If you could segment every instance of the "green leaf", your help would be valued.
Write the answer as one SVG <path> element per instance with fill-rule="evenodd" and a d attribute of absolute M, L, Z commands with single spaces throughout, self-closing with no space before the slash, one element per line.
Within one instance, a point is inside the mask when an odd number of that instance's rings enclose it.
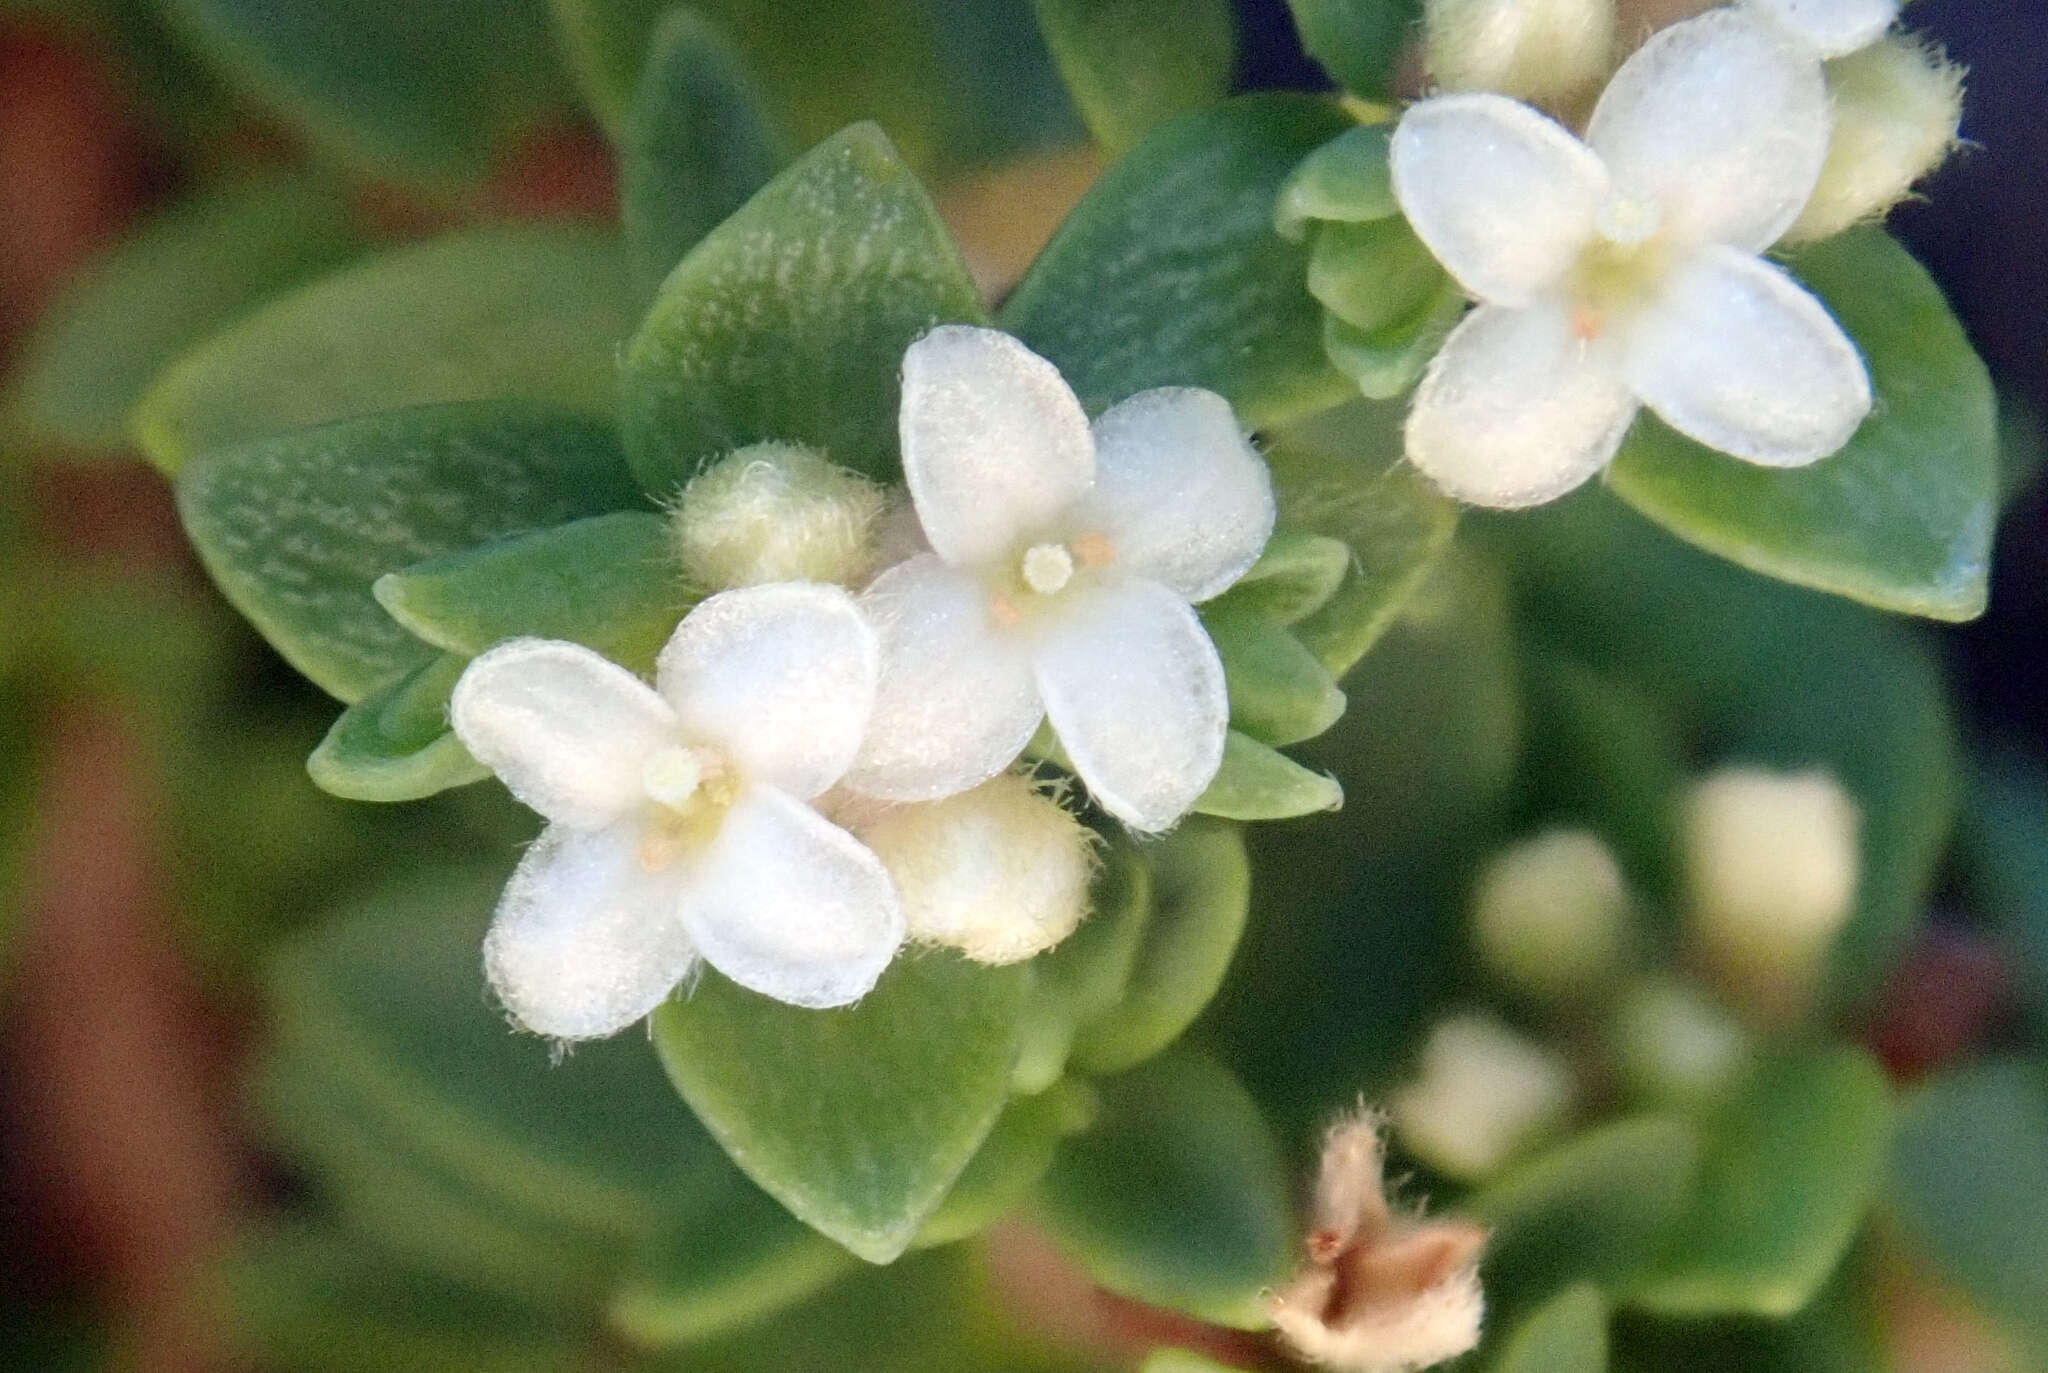
<path fill-rule="evenodd" d="M 1578 658 L 1623 672 L 1650 694 L 1667 717 L 1690 723 L 1712 746 L 1711 761 L 1831 771 L 1854 797 L 1862 813 L 1857 908 L 1833 948 L 1822 992 L 1835 1012 L 1849 1012 L 1881 987 L 1903 938 L 1920 922 L 1947 839 L 1960 787 L 1954 721 L 1942 674 L 1927 644 L 1896 622 L 1847 602 L 1767 580 L 1680 543 L 1594 489 L 1546 507 L 1540 518 L 1486 520 L 1483 530 L 1513 547 L 1523 614 Z M 1350 716 L 1364 708 L 1354 687 Z"/>
<path fill-rule="evenodd" d="M 1892 1130 L 1892 1105 L 1882 1070 L 1861 1050 L 1838 1046 L 1782 1052 L 1765 1063 L 1712 1124 L 1699 1187 L 1690 1213 L 1671 1236 L 1664 1259 L 1626 1294 L 1629 1304 L 1673 1315 L 1737 1313 L 1784 1318 L 1808 1305 L 1840 1262 L 1879 1189 Z"/>
<path fill-rule="evenodd" d="M 1229 0 L 1033 0 L 1039 24 L 1062 75 L 1092 134 L 1112 159 L 1135 145 L 1156 125 L 1220 101 L 1229 92 L 1235 55 L 1235 28 Z"/>
<path fill-rule="evenodd" d="M 1866 226 L 1809 248 L 1792 260 L 1791 269 L 1830 309 L 1862 351 L 1871 375 L 1876 408 L 1843 450 L 1804 469 L 1769 469 L 1713 452 L 1644 415 L 1609 471 L 1608 482 L 1620 497 L 1682 537 L 1756 571 L 1891 610 L 1949 620 L 1968 620 L 1982 613 L 1998 491 L 1995 402 L 1987 374 L 1931 277 L 1881 229 Z"/>
<path fill-rule="evenodd" d="M 1593 1129 L 1541 1155 L 1466 1199 L 1462 1211 L 1494 1228 L 1485 1263 L 1489 1303 L 1504 1310 L 1523 1307 L 1582 1281 L 1610 1293 L 1631 1283 L 1654 1263 L 1691 1202 L 1699 1174 L 1702 1146 L 1697 1130 L 1676 1118 L 1634 1117 Z"/>
<path fill-rule="evenodd" d="M 1078 929 L 1052 950 L 1031 961 L 1033 984 L 1020 1032 L 1019 1052 L 1010 1083 L 1014 1092 L 1027 1095 L 1046 1092 L 1063 1074 L 1077 1033 L 1117 1005 L 1129 983 L 1145 928 L 1152 914 L 1152 870 L 1128 837 L 1105 838 L 1103 862 L 1091 887 L 1089 914 Z"/>
<path fill-rule="evenodd" d="M 2048 1357 L 2048 1078 L 2039 1062 L 2006 1059 L 1965 1067 L 1935 1079 L 1908 1104 L 1893 1148 L 1890 1206 L 1913 1248 L 1986 1310 L 2026 1340 L 2038 1357 Z"/>
<path fill-rule="evenodd" d="M 1604 1373 L 1608 1366 L 1608 1302 L 1597 1287 L 1581 1283 L 1566 1289 L 1517 1321 L 1490 1367 L 1494 1373 Z"/>
<path fill-rule="evenodd" d="M 455 684 L 468 662 L 467 657 L 443 653 L 383 689 L 370 694 L 343 712 L 308 759 L 307 770 L 316 785 L 333 795 L 354 800 L 378 802 L 408 802 L 484 779 L 490 771 L 474 760 L 448 727 L 448 702 Z"/>
<path fill-rule="evenodd" d="M 1409 316 L 1374 330 L 1361 330 L 1334 313 L 1325 315 L 1323 343 L 1332 365 L 1353 381 L 1362 395 L 1369 399 L 1387 400 L 1402 395 L 1417 382 L 1447 336 L 1464 314 L 1467 303 L 1455 282 L 1444 275 L 1436 291 Z"/>
<path fill-rule="evenodd" d="M 1345 697 L 1321 662 L 1284 625 L 1264 616 L 1211 606 L 1204 609 L 1202 618 L 1223 662 L 1234 727 L 1268 745 L 1281 746 L 1316 736 L 1328 728 L 1344 713 Z"/>
<path fill-rule="evenodd" d="M 1336 809 L 1343 804 L 1343 789 L 1334 777 L 1310 769 L 1248 735 L 1233 729 L 1227 733 L 1222 763 L 1216 776 L 1194 805 L 1194 813 L 1225 819 L 1245 821 L 1287 819 Z"/>
<path fill-rule="evenodd" d="M 1337 538 L 1350 548 L 1353 567 L 1344 582 L 1322 607 L 1294 625 L 1294 631 L 1340 682 L 1376 642 L 1446 548 L 1457 520 L 1457 507 L 1437 493 L 1399 457 L 1399 406 L 1359 404 L 1336 410 L 1277 435 L 1267 454 L 1283 527 Z"/>
<path fill-rule="evenodd" d="M 788 158 L 770 115 L 761 103 L 741 57 L 723 31 L 692 9 L 677 7 L 657 24 L 623 133 L 620 161 L 621 215 L 634 278 L 644 298 L 652 299 L 663 279 L 690 249 L 772 179 Z"/>
<path fill-rule="evenodd" d="M 1312 221 L 1364 222 L 1394 216 L 1400 212 L 1391 183 L 1389 152 L 1393 124 L 1356 125 L 1314 150 L 1291 171 L 1280 191 L 1275 213 L 1275 229 L 1290 240 L 1301 240 Z"/>
<path fill-rule="evenodd" d="M 669 277 L 622 357 L 624 431 L 634 470 L 648 491 L 667 494 L 713 456 L 768 438 L 821 448 L 836 462 L 887 481 L 898 474 L 895 446 L 901 360 L 909 343 L 939 322 L 978 322 L 983 316 L 974 286 L 934 206 L 878 128 L 858 124 L 811 150 L 697 245 Z"/>
<path fill-rule="evenodd" d="M 849 1009 L 818 1011 L 786 1006 L 707 973 L 689 996 L 668 1002 L 652 1019 L 657 1050 L 679 1092 L 744 1171 L 799 1218 L 871 1263 L 889 1263 L 905 1250 L 982 1144 L 1007 1098 L 1008 1078 L 1030 979 L 1026 967 L 979 968 L 949 953 L 900 957 L 872 993 Z"/>
<path fill-rule="evenodd" d="M 47 310 L 24 342 L 6 404 L 6 424 L 30 444 L 96 452 L 127 448 L 129 414 L 154 377 L 182 351 L 266 298 L 340 262 L 359 246 L 346 203 L 331 189 L 305 180 L 250 183 L 204 195 L 143 222 L 96 262 Z"/>
<path fill-rule="evenodd" d="M 320 146 L 383 178 L 406 177 L 449 189 L 484 174 L 506 134 L 531 124 L 563 102 L 568 92 L 554 58 L 544 6 L 537 0 L 409 0 L 401 6 L 332 5 L 324 0 L 164 0 L 164 8 L 228 82 L 274 111 Z"/>
<path fill-rule="evenodd" d="M 1193 817 L 1142 852 L 1152 874 L 1152 905 L 1121 998 L 1113 1008 L 1082 1028 L 1074 1043 L 1073 1062 L 1083 1071 L 1096 1074 L 1117 1073 L 1150 1059 L 1176 1040 L 1214 996 L 1244 928 L 1250 896 L 1250 874 L 1240 827 L 1226 822 Z"/>
<path fill-rule="evenodd" d="M 379 608 L 370 587 L 380 575 L 517 530 L 544 527 L 638 502 L 613 435 L 605 425 L 566 412 L 505 402 L 415 409 L 361 418 L 257 440 L 213 454 L 183 471 L 176 485 L 180 514 L 203 562 L 228 598 L 297 669 L 345 703 L 359 700 L 434 656 Z"/>
<path fill-rule="evenodd" d="M 1054 1241 L 1080 1263 L 1096 1283 L 1116 1293 L 1227 1326 L 1255 1330 L 1268 1325 L 1262 1294 L 1288 1277 L 1296 1258 L 1290 1180 L 1276 1143 L 1252 1099 L 1228 1071 L 1207 1057 L 1183 1050 L 1157 1059 L 1130 1073 L 1098 1082 L 1103 1111 L 1091 1129 L 1064 1143 L 1040 1188 L 1038 1213 Z"/>
<path fill-rule="evenodd" d="M 1279 184 L 1295 161 L 1346 127 L 1343 115 L 1326 100 L 1285 93 L 1245 96 L 1161 126 L 1107 172 L 1077 206 L 1006 302 L 1000 324 L 1056 364 L 1091 412 L 1152 386 L 1189 385 L 1213 389 L 1228 398 L 1246 424 L 1262 427 L 1334 404 L 1349 390 L 1321 353 L 1319 308 L 1305 290 L 1306 252 L 1274 234 L 1271 220 Z"/>
<path fill-rule="evenodd" d="M 1324 606 L 1335 594 L 1352 568 L 1352 550 L 1343 541 L 1325 536 L 1283 529 L 1274 532 L 1257 562 L 1225 593 L 1205 605 L 1205 610 L 1259 615 L 1286 625 L 1294 624 Z"/>
<path fill-rule="evenodd" d="M 2027 756 L 2010 751 L 1995 753 L 1975 767 L 1959 834 L 1973 899 L 1969 908 L 1993 920 L 2017 956 L 2017 972 L 2036 1024 L 2048 1026 L 2048 772 Z"/>
<path fill-rule="evenodd" d="M 586 228 L 527 226 L 476 231 L 394 250 L 277 298 L 182 356 L 151 386 L 132 418 L 135 439 L 158 468 L 174 475 L 189 459 L 240 441 L 404 406 L 501 398 L 553 403 L 609 419 L 615 408 L 615 354 L 633 325 L 634 309 L 617 238 Z"/>
<path fill-rule="evenodd" d="M 530 636 L 578 642 L 643 675 L 651 674 L 656 656 L 694 600 L 670 552 L 667 521 L 651 512 L 623 511 L 579 520 L 531 534 L 518 534 L 423 561 L 379 577 L 371 586 L 376 601 L 395 621 L 422 641 L 453 654 L 471 657 L 508 638 Z"/>
<path fill-rule="evenodd" d="M 1307 280 L 1310 293 L 1334 315 L 1366 335 L 1407 324 L 1431 313 L 1445 292 L 1446 275 L 1403 217 L 1393 216 L 1360 223 L 1324 222 L 1314 228 Z"/>
<path fill-rule="evenodd" d="M 666 1230 L 631 1260 L 606 1308 L 607 1326 L 630 1344 L 641 1349 L 662 1349 L 689 1344 L 757 1321 L 808 1298 L 842 1276 L 854 1265 L 846 1251 L 796 1220 L 782 1206 L 727 1165 L 682 1181 L 684 1219 Z"/>
<path fill-rule="evenodd" d="M 1396 100 L 1402 93 L 1395 88 L 1395 75 L 1404 47 L 1413 39 L 1422 8 L 1421 0 L 1288 0 L 1305 49 L 1343 87 L 1358 95 L 1380 100 Z"/>
<path fill-rule="evenodd" d="M 1093 1108 L 1093 1094 L 1085 1088 L 1062 1084 L 1040 1094 L 1013 1098 L 937 1210 L 927 1219 L 917 1235 L 915 1247 L 924 1248 L 954 1243 L 976 1235 L 1021 1205 L 1048 1170 L 1062 1136 L 1072 1133 L 1076 1118 L 1085 1119 Z"/>

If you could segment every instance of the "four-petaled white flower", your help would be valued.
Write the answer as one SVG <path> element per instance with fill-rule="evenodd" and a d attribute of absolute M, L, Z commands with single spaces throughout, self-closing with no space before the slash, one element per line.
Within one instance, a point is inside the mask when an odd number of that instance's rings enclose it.
<path fill-rule="evenodd" d="M 584 647 L 552 640 L 515 639 L 478 656 L 458 682 L 450 705 L 453 728 L 472 754 L 550 823 L 509 881 L 484 946 L 489 981 L 514 1018 L 533 1032 L 568 1040 L 611 1034 L 654 1010 L 701 957 L 736 982 L 797 1006 L 825 1007 L 851 1003 L 871 987 L 904 938 L 904 921 L 893 885 L 875 854 L 808 804 L 838 781 L 854 758 L 873 703 L 877 676 L 876 638 L 847 592 L 815 583 L 782 583 L 722 592 L 696 606 L 661 652 L 654 687 Z"/>
<path fill-rule="evenodd" d="M 1275 522 L 1270 476 L 1221 396 L 1194 388 L 1145 391 L 1107 410 L 1093 426 L 1054 367 L 1007 334 L 968 326 L 940 326 L 913 344 L 904 358 L 900 434 L 903 465 L 915 510 L 931 549 L 880 576 L 861 597 L 882 641 L 882 670 L 875 714 L 847 786 L 891 800 L 924 800 L 961 792 L 1008 767 L 1048 716 L 1073 767 L 1102 808 L 1139 831 L 1162 831 L 1183 816 L 1219 770 L 1229 712 L 1221 660 L 1191 605 L 1225 590 L 1258 558 Z"/>
<path fill-rule="evenodd" d="M 1878 41 L 1899 17 L 1900 0 L 1747 0 L 1749 7 L 1821 57 L 1840 57 Z"/>
<path fill-rule="evenodd" d="M 1830 140 L 1828 100 L 1819 60 L 1743 9 L 1719 9 L 1662 31 L 1621 67 L 1599 101 L 1583 142 L 1535 110 L 1495 94 L 1462 94 L 1423 100 L 1405 113 L 1391 141 L 1394 192 L 1415 231 L 1479 305 L 1450 335 L 1417 391 L 1405 431 L 1408 457 L 1448 493 L 1478 504 L 1516 508 L 1555 499 L 1593 475 L 1612 458 L 1640 404 L 1700 443 L 1765 466 L 1802 466 L 1839 450 L 1871 408 L 1869 377 L 1855 347 L 1816 298 L 1758 255 L 1784 234 L 1814 189 Z"/>

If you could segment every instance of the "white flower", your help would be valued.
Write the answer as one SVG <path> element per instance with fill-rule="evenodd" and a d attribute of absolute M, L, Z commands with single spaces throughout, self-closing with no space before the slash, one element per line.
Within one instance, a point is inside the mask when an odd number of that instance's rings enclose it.
<path fill-rule="evenodd" d="M 861 598 L 882 640 L 882 671 L 875 715 L 847 786 L 892 801 L 934 799 L 965 790 L 1009 766 L 1047 715 L 1075 769 L 1102 807 L 1139 831 L 1165 830 L 1186 813 L 1219 768 L 1229 712 L 1221 661 L 1191 605 L 1224 591 L 1257 559 L 1275 521 L 1270 476 L 1222 398 L 1206 391 L 1171 387 L 1141 393 L 1109 409 L 1091 429 L 1075 396 L 1051 365 L 1000 331 L 944 325 L 912 344 L 904 359 L 900 446 L 912 501 L 931 549 L 879 576 Z"/>
<path fill-rule="evenodd" d="M 1599 100 L 1583 142 L 1533 109 L 1493 94 L 1464 94 L 1424 100 L 1406 112 L 1391 142 L 1393 188 L 1412 226 L 1479 305 L 1448 338 L 1417 392 L 1405 432 L 1408 457 L 1449 493 L 1478 504 L 1509 508 L 1547 502 L 1580 484 L 1610 461 L 1640 404 L 1703 444 L 1766 466 L 1802 466 L 1840 449 L 1869 411 L 1872 395 L 1861 356 L 1823 306 L 1783 272 L 1757 256 L 1793 223 L 1814 188 L 1828 147 L 1830 122 L 1820 62 L 1741 10 L 1719 9 L 1662 31 L 1623 65 Z"/>
<path fill-rule="evenodd" d="M 1746 0 L 1749 9 L 1777 27 L 1785 35 L 1821 57 L 1840 57 L 1877 41 L 1899 17 L 1900 0 Z"/>
<path fill-rule="evenodd" d="M 1392 1124 L 1405 1147 L 1445 1176 L 1476 1182 L 1494 1174 L 1520 1152 L 1561 1125 L 1570 1113 L 1575 1087 L 1569 1066 L 1554 1050 L 1515 1031 L 1488 1014 L 1461 1014 L 1439 1021 L 1423 1044 L 1417 1078 L 1391 1096 Z"/>
<path fill-rule="evenodd" d="M 577 644 L 535 639 L 510 640 L 473 660 L 452 693 L 451 718 L 461 742 L 522 801 L 551 821 L 507 885 L 484 948 L 488 979 L 516 1021 L 535 1032 L 567 1040 L 609 1035 L 654 1010 L 701 957 L 734 981 L 791 1004 L 820 1008 L 848 1003 L 869 990 L 900 944 L 905 929 L 897 898 L 880 860 L 807 804 L 835 783 L 853 759 L 872 704 L 877 673 L 876 640 L 849 595 L 836 587 L 788 582 L 724 592 L 704 600 L 684 620 L 660 655 L 655 687 Z"/>

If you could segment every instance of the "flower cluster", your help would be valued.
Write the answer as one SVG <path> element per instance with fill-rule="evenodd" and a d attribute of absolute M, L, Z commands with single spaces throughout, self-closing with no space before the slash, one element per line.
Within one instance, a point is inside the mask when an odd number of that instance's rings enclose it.
<path fill-rule="evenodd" d="M 1514 97 L 1558 100 L 1562 90 L 1523 79 L 1527 71 L 1591 70 L 1612 29 L 1612 0 L 1560 0 L 1543 8 L 1442 0 L 1430 8 L 1433 62 L 1451 92 L 1417 102 L 1401 118 L 1388 148 L 1393 194 L 1414 232 L 1477 306 L 1442 343 L 1415 394 L 1405 435 L 1408 458 L 1449 494 L 1479 505 L 1516 508 L 1551 501 L 1596 474 L 1613 458 L 1640 407 L 1706 446 L 1767 467 L 1802 467 L 1842 449 L 1873 407 L 1870 380 L 1860 353 L 1819 301 L 1762 254 L 1780 242 L 1824 237 L 1889 207 L 1953 145 L 1961 87 L 1951 67 L 1912 43 L 1884 37 L 1898 10 L 1893 0 L 1759 0 L 1710 10 L 1657 33 L 1616 70 L 1578 134 Z M 1495 22 L 1494 10 L 1519 16 L 1512 26 Z"/>
<path fill-rule="evenodd" d="M 948 944 L 988 963 L 1031 957 L 1069 934 L 1085 908 L 1091 853 L 1082 823 L 1013 767 L 1045 723 L 1099 808 L 1139 832 L 1167 830 L 1191 809 L 1220 767 L 1229 710 L 1219 655 L 1191 606 L 1230 587 L 1260 555 L 1275 521 L 1269 474 L 1221 397 L 1192 388 L 1145 391 L 1090 422 L 1052 365 L 996 330 L 945 325 L 914 342 L 904 360 L 899 437 L 916 532 L 907 555 L 856 592 L 817 577 L 865 578 L 869 532 L 887 525 L 879 496 L 807 452 L 773 444 L 735 455 L 684 494 L 677 549 L 697 576 L 715 568 L 733 584 L 698 603 L 661 653 L 652 686 L 586 648 L 551 640 L 511 640 L 473 660 L 451 698 L 452 727 L 474 756 L 550 823 L 509 882 L 484 950 L 490 983 L 520 1025 L 565 1040 L 609 1034 L 649 1013 L 703 960 L 740 984 L 797 1006 L 830 1008 L 862 997 L 907 938 Z M 790 530 L 809 526 L 829 548 L 784 548 Z"/>

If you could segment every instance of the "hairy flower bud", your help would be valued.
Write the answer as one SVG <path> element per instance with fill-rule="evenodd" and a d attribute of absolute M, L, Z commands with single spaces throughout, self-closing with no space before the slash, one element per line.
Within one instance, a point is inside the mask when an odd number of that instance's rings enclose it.
<path fill-rule="evenodd" d="M 1568 1067 L 1557 1054 L 1486 1015 L 1460 1015 L 1439 1022 L 1423 1045 L 1417 1079 L 1392 1096 L 1392 1119 L 1403 1146 L 1439 1172 L 1458 1180 L 1477 1181 L 1493 1174 L 1523 1150 L 1562 1123 L 1570 1110 L 1574 1086 Z"/>
<path fill-rule="evenodd" d="M 1479 957 L 1488 970 L 1517 991 L 1542 1001 L 1553 1001 L 1594 987 L 1612 972 L 1622 956 L 1628 928 L 1628 898 L 1620 868 L 1606 845 L 1595 834 L 1580 830 L 1555 830 L 1515 843 L 1496 854 L 1481 873 L 1473 904 L 1473 934 Z"/>
<path fill-rule="evenodd" d="M 1938 167 L 1956 145 L 1963 98 L 1963 69 L 1947 61 L 1940 50 L 1907 35 L 1883 40 L 1825 65 L 1834 113 L 1834 128 L 1818 186 L 1786 238 L 1805 242 L 1829 237 L 1859 221 L 1880 216 L 1905 197 L 1915 183 Z"/>
<path fill-rule="evenodd" d="M 1434 80 L 1448 91 L 1491 91 L 1540 104 L 1555 104 L 1581 94 L 1605 77 L 1612 63 L 1615 41 L 1615 6 L 1612 0 L 1428 0 L 1424 15 L 1426 63 Z"/>
<path fill-rule="evenodd" d="M 780 581 L 808 581 L 854 585 L 873 571 L 873 538 L 886 501 L 881 488 L 810 449 L 789 443 L 765 442 L 740 449 L 706 469 L 684 488 L 671 513 L 671 533 L 679 560 L 693 583 L 710 590 Z"/>

